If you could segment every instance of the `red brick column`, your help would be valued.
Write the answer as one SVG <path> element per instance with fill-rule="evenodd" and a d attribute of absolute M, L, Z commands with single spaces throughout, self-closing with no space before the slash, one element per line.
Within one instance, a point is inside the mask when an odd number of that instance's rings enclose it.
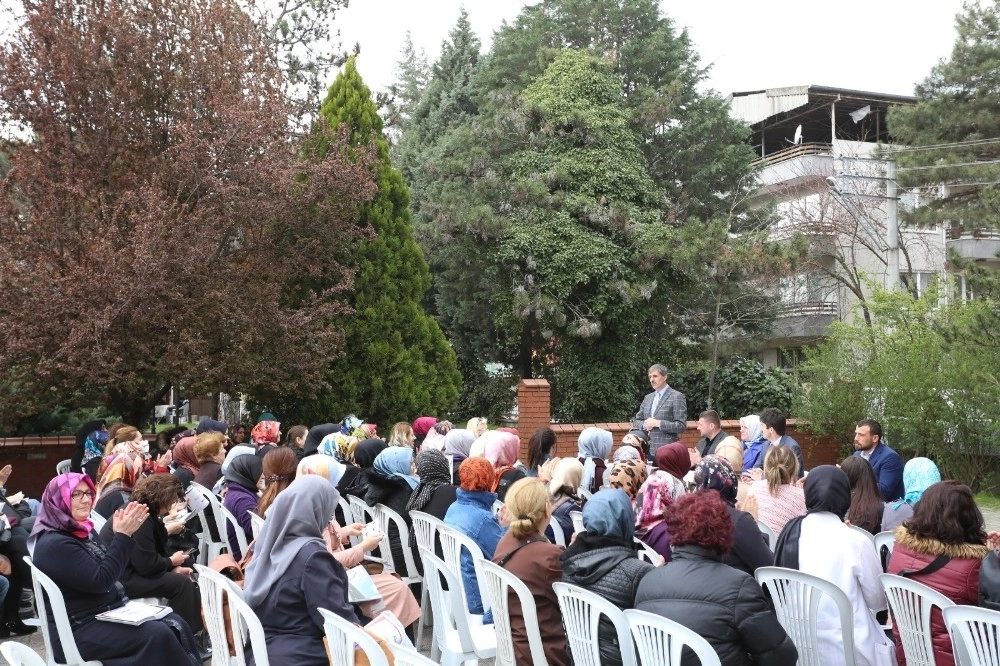
<path fill-rule="evenodd" d="M 528 443 L 531 436 L 538 428 L 551 426 L 551 388 L 547 379 L 524 379 L 519 382 L 517 398 L 518 412 L 518 430 L 521 439 L 520 452 L 520 459 L 526 463 L 528 457 Z"/>

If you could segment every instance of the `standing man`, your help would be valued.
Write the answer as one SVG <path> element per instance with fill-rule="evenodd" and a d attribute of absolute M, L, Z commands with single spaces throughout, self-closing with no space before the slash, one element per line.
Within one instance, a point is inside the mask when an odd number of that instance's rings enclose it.
<path fill-rule="evenodd" d="M 686 399 L 684 395 L 668 386 L 668 372 L 665 366 L 656 363 L 648 369 L 648 378 L 653 391 L 645 396 L 632 424 L 633 429 L 649 432 L 651 457 L 659 446 L 680 440 L 680 436 L 687 427 Z"/>
<path fill-rule="evenodd" d="M 870 463 L 875 473 L 883 500 L 888 501 L 898 500 L 904 497 L 905 491 L 903 480 L 903 464 L 900 455 L 882 441 L 882 428 L 878 421 L 871 419 L 863 419 L 857 423 L 854 440 L 855 456 L 861 456 Z"/>
<path fill-rule="evenodd" d="M 756 469 L 762 469 L 767 453 L 772 447 L 784 445 L 792 449 L 799 463 L 799 479 L 804 476 L 804 460 L 800 445 L 791 437 L 785 434 L 786 430 L 786 417 L 781 411 L 775 408 L 764 408 L 759 415 L 763 437 L 768 440 L 769 444 L 757 461 L 752 466 Z"/>
<path fill-rule="evenodd" d="M 701 457 L 714 454 L 717 446 L 720 442 L 729 435 L 721 429 L 721 422 L 719 414 L 714 410 L 706 410 L 701 413 L 697 422 L 697 427 L 702 437 L 696 446 L 697 450 Z"/>

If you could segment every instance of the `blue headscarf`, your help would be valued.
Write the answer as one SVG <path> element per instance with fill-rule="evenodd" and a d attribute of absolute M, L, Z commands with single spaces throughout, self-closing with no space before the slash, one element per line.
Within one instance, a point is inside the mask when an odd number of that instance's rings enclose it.
<path fill-rule="evenodd" d="M 904 486 L 906 493 L 903 498 L 892 505 L 894 511 L 904 504 L 913 505 L 917 503 L 926 489 L 933 484 L 941 481 L 940 471 L 934 462 L 924 457 L 918 457 L 910 460 L 904 465 L 903 478 Z"/>
<path fill-rule="evenodd" d="M 81 465 L 88 463 L 92 459 L 103 456 L 105 446 L 109 440 L 109 433 L 105 430 L 95 430 L 86 437 L 84 448 L 84 454 L 82 460 Z"/>
<path fill-rule="evenodd" d="M 407 482 L 411 489 L 415 489 L 419 483 L 419 478 L 411 474 L 411 464 L 413 460 L 413 451 L 410 447 L 389 446 L 376 456 L 373 466 L 374 470 L 381 475 L 388 478 L 395 477 L 401 478 Z"/>
<path fill-rule="evenodd" d="M 631 543 L 634 536 L 634 525 L 635 519 L 630 498 L 623 490 L 612 488 L 605 488 L 594 494 L 592 498 L 586 502 L 582 511 L 584 526 L 588 534 L 609 537 Z"/>

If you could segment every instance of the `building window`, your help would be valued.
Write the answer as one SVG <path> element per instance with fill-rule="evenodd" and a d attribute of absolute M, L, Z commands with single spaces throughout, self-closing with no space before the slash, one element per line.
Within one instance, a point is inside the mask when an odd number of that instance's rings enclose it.
<path fill-rule="evenodd" d="M 805 356 L 802 348 L 781 348 L 779 351 L 779 365 L 782 370 L 788 372 L 794 372 L 805 359 Z"/>

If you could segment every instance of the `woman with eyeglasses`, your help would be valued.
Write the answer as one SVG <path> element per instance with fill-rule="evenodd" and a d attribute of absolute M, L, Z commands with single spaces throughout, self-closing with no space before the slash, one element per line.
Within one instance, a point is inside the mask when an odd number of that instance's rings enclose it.
<path fill-rule="evenodd" d="M 122 606 L 127 599 L 120 581 L 136 545 L 131 536 L 148 520 L 149 508 L 144 504 L 133 502 L 115 512 L 110 522 L 113 535 L 107 546 L 98 537 L 89 518 L 96 492 L 93 481 L 85 474 L 69 473 L 55 477 L 48 483 L 41 500 L 41 508 L 29 541 L 33 546 L 33 561 L 40 571 L 50 577 L 60 589 L 78 650 L 85 660 L 99 660 L 106 666 L 127 666 L 133 664 L 148 666 L 169 666 L 201 663 L 193 651 L 194 641 L 187 623 L 175 614 L 134 626 L 97 620 L 96 614 Z M 59 662 L 66 661 L 61 646 L 53 643 L 54 658 Z M 50 631 L 55 632 L 54 623 L 50 623 Z"/>

